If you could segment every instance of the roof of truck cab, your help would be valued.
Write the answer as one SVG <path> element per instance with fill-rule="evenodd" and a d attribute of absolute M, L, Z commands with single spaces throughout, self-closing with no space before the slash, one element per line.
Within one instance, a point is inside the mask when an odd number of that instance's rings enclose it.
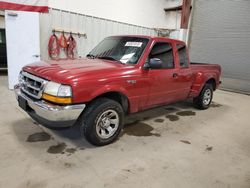
<path fill-rule="evenodd" d="M 174 39 L 173 39 L 166 37 L 153 36 L 145 35 L 115 35 L 113 36 L 108 36 L 111 37 L 132 37 L 145 38 L 154 40 L 155 39 L 162 39 L 166 40 L 166 39 L 170 41 L 171 42 L 176 42 L 174 41 L 178 42 L 183 43 L 185 42 L 180 40 Z"/>

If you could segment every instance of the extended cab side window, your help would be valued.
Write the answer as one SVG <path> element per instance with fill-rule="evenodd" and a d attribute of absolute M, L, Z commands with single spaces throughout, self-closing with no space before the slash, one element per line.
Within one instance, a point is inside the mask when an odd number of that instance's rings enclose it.
<path fill-rule="evenodd" d="M 157 42 L 153 47 L 150 53 L 149 58 L 149 59 L 156 58 L 160 59 L 162 62 L 162 68 L 165 69 L 169 69 L 174 68 L 174 63 L 173 52 L 172 45 L 168 43 L 164 42 Z"/>
<path fill-rule="evenodd" d="M 178 53 L 179 57 L 180 65 L 182 68 L 187 68 L 188 66 L 188 58 L 187 53 L 186 46 L 182 44 L 177 44 Z"/>

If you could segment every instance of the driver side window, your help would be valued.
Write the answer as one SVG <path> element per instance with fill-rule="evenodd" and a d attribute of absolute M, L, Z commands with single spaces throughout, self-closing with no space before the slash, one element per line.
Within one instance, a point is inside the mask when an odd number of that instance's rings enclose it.
<path fill-rule="evenodd" d="M 170 43 L 164 42 L 157 42 L 153 47 L 150 53 L 149 58 L 150 59 L 156 58 L 161 60 L 162 62 L 162 69 L 170 69 L 174 68 L 174 63 L 173 52 L 172 45 Z"/>

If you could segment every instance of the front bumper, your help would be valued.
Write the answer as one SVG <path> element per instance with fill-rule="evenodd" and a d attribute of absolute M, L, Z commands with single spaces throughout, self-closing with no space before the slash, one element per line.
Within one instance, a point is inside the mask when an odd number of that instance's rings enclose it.
<path fill-rule="evenodd" d="M 41 100 L 34 100 L 30 98 L 26 95 L 21 92 L 19 85 L 16 85 L 14 88 L 17 100 L 20 98 L 24 99 L 27 103 L 27 108 L 24 109 L 31 117 L 39 123 L 45 126 L 52 127 L 68 127 L 73 125 L 76 121 L 86 106 L 85 104 L 81 104 L 71 105 L 62 106 L 46 102 L 47 101 Z"/>

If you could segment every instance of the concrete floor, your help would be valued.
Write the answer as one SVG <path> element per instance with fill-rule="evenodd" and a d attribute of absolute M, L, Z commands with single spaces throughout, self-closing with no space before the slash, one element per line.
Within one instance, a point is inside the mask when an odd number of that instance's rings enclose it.
<path fill-rule="evenodd" d="M 123 134 L 117 142 L 104 147 L 93 147 L 80 137 L 77 127 L 60 131 L 54 131 L 43 128 L 36 124 L 18 107 L 13 93 L 7 89 L 7 81 L 6 76 L 0 76 L 0 83 L 0 163 L 0 187 L 22 188 L 26 187 L 39 188 L 48 187 L 52 188 L 59 187 L 65 188 L 100 187 L 116 188 L 121 187 L 151 187 L 156 188 L 161 187 L 196 188 L 227 188 L 231 187 L 244 188 L 250 188 L 250 96 L 221 91 L 215 93 L 213 106 L 209 109 L 204 111 L 195 110 L 188 101 L 165 107 L 159 108 L 135 115 L 128 118 Z"/>

